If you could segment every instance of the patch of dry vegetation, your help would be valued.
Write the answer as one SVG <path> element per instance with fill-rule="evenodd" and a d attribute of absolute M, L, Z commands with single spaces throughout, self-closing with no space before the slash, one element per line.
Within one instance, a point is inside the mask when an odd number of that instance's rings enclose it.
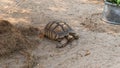
<path fill-rule="evenodd" d="M 35 47 L 36 43 L 35 41 L 32 41 L 26 37 L 25 36 L 23 33 L 24 32 L 20 32 L 22 31 L 20 30 L 14 26 L 9 22 L 5 20 L 0 20 L 0 56 L 1 56 L 12 53 L 12 52 L 17 51 L 23 49 L 27 49 Z M 26 29 L 26 34 L 28 31 L 28 35 L 29 34 L 31 30 L 29 31 L 30 30 L 27 31 Z"/>

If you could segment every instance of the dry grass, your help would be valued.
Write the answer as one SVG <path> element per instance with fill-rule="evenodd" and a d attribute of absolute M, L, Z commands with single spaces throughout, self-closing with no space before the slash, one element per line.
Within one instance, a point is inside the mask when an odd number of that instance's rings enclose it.
<path fill-rule="evenodd" d="M 22 32 L 15 27 L 9 22 L 4 20 L 0 20 L 0 56 L 2 56 L 13 52 L 19 50 L 24 49 L 28 49 L 32 47 L 32 48 L 35 47 L 36 43 L 35 41 L 31 42 L 32 41 L 28 39 L 28 37 L 27 39 L 23 33 L 22 35 Z M 29 30 L 28 32 L 30 32 Z"/>
<path fill-rule="evenodd" d="M 22 53 L 23 57 L 24 55 L 26 59 L 24 64 L 22 68 L 32 68 L 37 64 L 36 61 L 36 57 L 35 59 L 34 55 L 31 55 L 30 50 L 35 48 L 38 43 L 35 39 L 30 39 L 27 37 L 25 36 L 38 36 L 36 35 L 40 32 L 39 31 L 38 29 L 33 27 L 25 28 L 19 28 L 19 29 L 14 26 L 8 21 L 4 20 L 0 20 L 0 57 L 4 57 L 10 55 L 12 53 L 17 52 L 19 51 L 21 55 Z"/>

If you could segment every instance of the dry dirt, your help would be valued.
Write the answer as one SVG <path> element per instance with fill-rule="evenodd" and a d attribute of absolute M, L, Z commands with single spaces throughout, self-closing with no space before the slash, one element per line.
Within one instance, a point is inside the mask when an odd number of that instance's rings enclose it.
<path fill-rule="evenodd" d="M 108 24 L 105 22 L 101 21 L 103 8 L 104 7 L 103 0 L 0 0 L 0 18 L 3 19 L 9 20 L 14 25 L 18 27 L 27 27 L 32 26 L 36 27 L 40 29 L 44 28 L 44 27 L 49 21 L 58 20 L 66 21 L 78 34 L 79 32 L 80 38 L 78 41 L 74 41 L 66 47 L 65 48 L 59 49 L 55 48 L 55 47 L 57 43 L 53 41 L 43 38 L 40 39 L 40 43 L 37 48 L 29 52 L 31 53 L 31 55 L 35 58 L 28 59 L 26 59 L 31 61 L 27 62 L 24 60 L 26 60 L 24 56 L 20 54 L 14 54 L 7 58 L 1 59 L 0 60 L 0 68 L 24 68 L 22 67 L 26 65 L 25 64 L 33 63 L 31 67 L 23 67 L 26 68 L 119 68 L 120 66 L 120 39 L 120 29 L 119 25 L 116 25 Z M 17 7 L 14 5 L 19 4 Z"/>

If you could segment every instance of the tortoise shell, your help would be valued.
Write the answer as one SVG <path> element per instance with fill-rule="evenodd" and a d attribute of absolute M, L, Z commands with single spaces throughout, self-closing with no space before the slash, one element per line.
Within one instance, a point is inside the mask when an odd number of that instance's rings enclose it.
<path fill-rule="evenodd" d="M 52 21 L 54 22 L 50 22 L 46 25 L 44 31 L 45 29 L 45 36 L 51 39 L 56 40 L 60 38 L 64 38 L 65 36 L 69 35 L 70 32 L 73 32 L 73 30 L 66 22 L 58 21 Z"/>

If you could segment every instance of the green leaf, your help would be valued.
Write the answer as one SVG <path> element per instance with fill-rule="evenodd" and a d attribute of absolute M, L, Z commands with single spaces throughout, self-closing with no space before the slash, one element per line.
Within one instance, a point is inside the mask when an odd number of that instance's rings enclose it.
<path fill-rule="evenodd" d="M 120 4 L 120 0 L 117 0 L 117 5 L 119 5 Z"/>
<path fill-rule="evenodd" d="M 120 0 L 107 0 L 108 2 L 113 3 L 119 5 L 120 5 Z"/>

